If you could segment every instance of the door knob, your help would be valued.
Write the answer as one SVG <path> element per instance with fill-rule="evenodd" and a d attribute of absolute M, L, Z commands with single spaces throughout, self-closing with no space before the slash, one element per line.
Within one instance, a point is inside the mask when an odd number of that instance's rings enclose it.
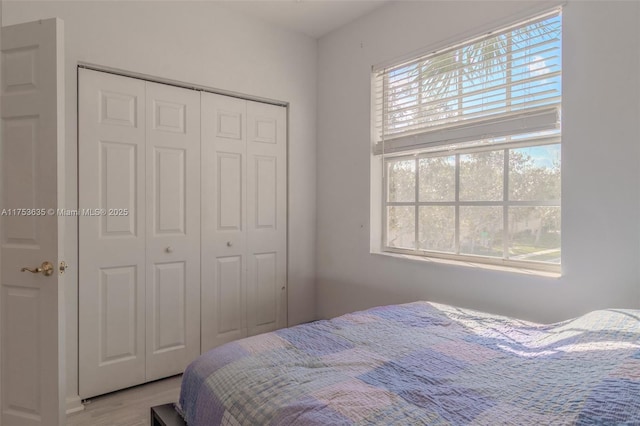
<path fill-rule="evenodd" d="M 165 251 L 167 252 L 165 253 L 173 253 L 174 249 L 170 246 L 166 247 Z"/>
<path fill-rule="evenodd" d="M 230 241 L 229 241 L 225 244 L 229 247 L 233 246 L 232 245 L 232 242 Z"/>
<path fill-rule="evenodd" d="M 28 271 L 35 274 L 40 273 L 41 273 L 46 276 L 49 276 L 53 274 L 54 270 L 53 265 L 51 262 L 46 261 L 42 263 L 40 267 L 36 267 L 35 269 L 32 269 L 25 267 L 22 268 L 21 271 L 22 272 Z"/>

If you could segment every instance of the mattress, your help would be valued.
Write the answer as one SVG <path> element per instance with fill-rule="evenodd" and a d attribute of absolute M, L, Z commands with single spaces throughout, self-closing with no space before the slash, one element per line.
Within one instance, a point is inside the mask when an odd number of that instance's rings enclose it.
<path fill-rule="evenodd" d="M 616 309 L 595 311 L 574 319 L 550 325 L 544 325 L 428 302 L 380 307 L 247 338 L 224 345 L 204 354 L 190 365 L 184 373 L 178 409 L 190 426 L 219 425 L 403 425 L 594 424 L 640 424 L 640 311 Z"/>

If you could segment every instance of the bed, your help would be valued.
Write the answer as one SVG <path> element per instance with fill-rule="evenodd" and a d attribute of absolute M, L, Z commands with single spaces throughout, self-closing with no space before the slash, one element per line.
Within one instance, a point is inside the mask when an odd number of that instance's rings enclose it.
<path fill-rule="evenodd" d="M 184 373 L 179 401 L 175 409 L 189 426 L 230 425 L 379 425 L 550 424 L 640 424 L 640 310 L 613 309 L 596 311 L 574 319 L 550 325 L 544 325 L 428 302 L 379 307 L 277 331 L 232 342 L 204 354 L 190 365 Z"/>

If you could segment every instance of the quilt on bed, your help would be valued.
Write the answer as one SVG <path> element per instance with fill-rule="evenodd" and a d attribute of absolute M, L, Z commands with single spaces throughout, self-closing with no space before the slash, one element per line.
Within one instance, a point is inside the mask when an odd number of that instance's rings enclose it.
<path fill-rule="evenodd" d="M 217 348 L 205 354 L 189 366 L 184 375 L 178 408 L 190 426 L 218 425 L 332 425 L 363 424 L 396 425 L 485 424 L 640 424 L 640 310 L 601 310 L 572 320 L 550 325 L 541 325 L 433 303 L 417 302 L 376 308 L 244 339 Z"/>

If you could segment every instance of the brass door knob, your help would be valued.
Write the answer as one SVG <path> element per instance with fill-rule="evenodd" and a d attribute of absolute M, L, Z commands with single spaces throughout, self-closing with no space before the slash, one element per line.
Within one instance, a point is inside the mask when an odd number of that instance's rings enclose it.
<path fill-rule="evenodd" d="M 42 263 L 40 267 L 35 267 L 37 268 L 32 269 L 25 267 L 21 268 L 21 272 L 23 272 L 27 271 L 35 274 L 40 273 L 41 273 L 46 276 L 49 276 L 53 274 L 54 270 L 53 264 L 50 262 L 46 261 Z"/>

